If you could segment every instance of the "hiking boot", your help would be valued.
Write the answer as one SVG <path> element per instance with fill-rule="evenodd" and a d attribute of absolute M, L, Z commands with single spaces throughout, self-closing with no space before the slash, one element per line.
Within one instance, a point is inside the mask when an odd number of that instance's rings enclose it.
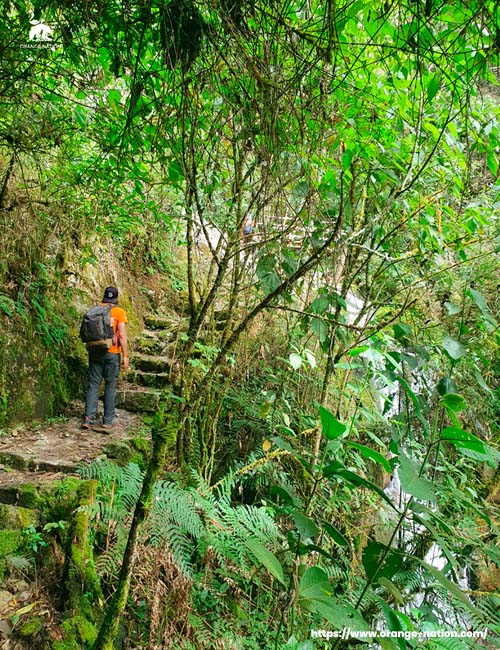
<path fill-rule="evenodd" d="M 109 433 L 114 430 L 114 426 L 111 424 L 101 424 L 103 425 L 99 425 L 92 427 L 94 431 L 102 433 Z"/>
<path fill-rule="evenodd" d="M 86 416 L 85 416 L 81 426 L 81 428 L 87 430 L 91 428 L 92 423 L 90 417 Z"/>

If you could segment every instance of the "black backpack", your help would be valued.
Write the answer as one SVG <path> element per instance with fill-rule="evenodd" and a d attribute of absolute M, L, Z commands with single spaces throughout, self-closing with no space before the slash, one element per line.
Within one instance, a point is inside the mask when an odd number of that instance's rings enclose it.
<path fill-rule="evenodd" d="M 95 306 L 88 310 L 83 317 L 80 328 L 80 338 L 85 343 L 89 351 L 106 351 L 114 344 L 116 339 L 114 330 L 111 321 L 110 313 L 112 304 Z"/>

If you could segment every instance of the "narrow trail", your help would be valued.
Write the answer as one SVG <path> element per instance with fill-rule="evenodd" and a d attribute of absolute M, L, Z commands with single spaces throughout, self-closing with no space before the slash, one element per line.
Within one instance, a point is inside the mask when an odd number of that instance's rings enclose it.
<path fill-rule="evenodd" d="M 132 366 L 129 372 L 121 374 L 117 395 L 117 422 L 113 430 L 105 434 L 90 430 L 81 430 L 83 402 L 74 402 L 63 417 L 42 423 L 26 424 L 11 431 L 0 439 L 0 503 L 15 505 L 19 503 L 19 494 L 24 484 L 39 485 L 58 479 L 65 474 L 75 474 L 79 465 L 102 456 L 126 461 L 126 443 L 144 432 L 141 415 L 154 412 L 159 402 L 163 390 L 168 388 L 171 353 L 179 323 L 171 318 L 153 315 L 146 318 L 146 327 L 135 343 L 131 358 Z"/>
<path fill-rule="evenodd" d="M 12 429 L 0 439 L 0 650 L 28 650 L 33 647 L 36 632 L 24 635 L 22 626 L 26 616 L 36 615 L 58 637 L 58 614 L 37 579 L 33 582 L 17 570 L 11 575 L 6 569 L 8 558 L 17 556 L 23 537 L 22 531 L 33 529 L 35 534 L 39 517 L 37 506 L 67 477 L 78 477 L 78 467 L 98 458 L 108 458 L 123 463 L 148 450 L 150 445 L 150 431 L 142 416 L 155 411 L 163 391 L 169 389 L 169 372 L 177 335 L 183 324 L 182 317 L 150 316 L 145 321 L 146 327 L 131 345 L 131 369 L 120 377 L 117 395 L 117 419 L 114 428 L 105 434 L 92 430 L 82 430 L 81 425 L 84 406 L 82 401 L 74 401 L 63 416 L 45 421 L 27 423 Z"/>

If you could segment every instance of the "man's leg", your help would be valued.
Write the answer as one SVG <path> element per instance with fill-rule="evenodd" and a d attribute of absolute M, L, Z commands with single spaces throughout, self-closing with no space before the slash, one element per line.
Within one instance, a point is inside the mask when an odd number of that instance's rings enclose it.
<path fill-rule="evenodd" d="M 112 425 L 115 414 L 115 405 L 117 384 L 120 366 L 120 354 L 107 352 L 105 356 L 104 369 L 103 373 L 105 382 L 104 401 L 104 410 L 103 425 Z"/>
<path fill-rule="evenodd" d="M 88 383 L 85 406 L 85 421 L 89 420 L 91 423 L 95 421 L 97 414 L 99 391 L 100 386 L 103 376 L 103 355 L 89 354 Z"/>

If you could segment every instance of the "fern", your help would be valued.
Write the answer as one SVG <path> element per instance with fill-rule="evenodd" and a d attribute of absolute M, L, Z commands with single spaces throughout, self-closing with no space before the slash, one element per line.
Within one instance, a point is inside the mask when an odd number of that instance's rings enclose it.
<path fill-rule="evenodd" d="M 215 493 L 197 473 L 192 472 L 196 487 L 182 488 L 172 482 L 160 480 L 155 486 L 152 509 L 143 527 L 142 534 L 144 542 L 160 547 L 166 544 L 170 549 L 179 568 L 188 576 L 193 571 L 192 559 L 196 554 L 196 550 L 212 548 L 221 563 L 231 562 L 245 575 L 256 562 L 246 544 L 249 537 L 268 547 L 283 539 L 274 521 L 264 508 L 246 505 L 232 505 L 231 495 L 234 485 L 231 476 L 225 478 Z M 109 576 L 117 572 L 125 546 L 127 530 L 126 522 L 134 508 L 140 493 L 143 475 L 138 466 L 131 463 L 124 468 L 107 461 L 99 461 L 80 468 L 81 477 L 96 479 L 100 482 L 99 505 L 99 516 L 102 524 L 116 523 L 113 534 L 107 531 L 109 548 L 98 558 L 96 565 L 103 575 Z"/>

